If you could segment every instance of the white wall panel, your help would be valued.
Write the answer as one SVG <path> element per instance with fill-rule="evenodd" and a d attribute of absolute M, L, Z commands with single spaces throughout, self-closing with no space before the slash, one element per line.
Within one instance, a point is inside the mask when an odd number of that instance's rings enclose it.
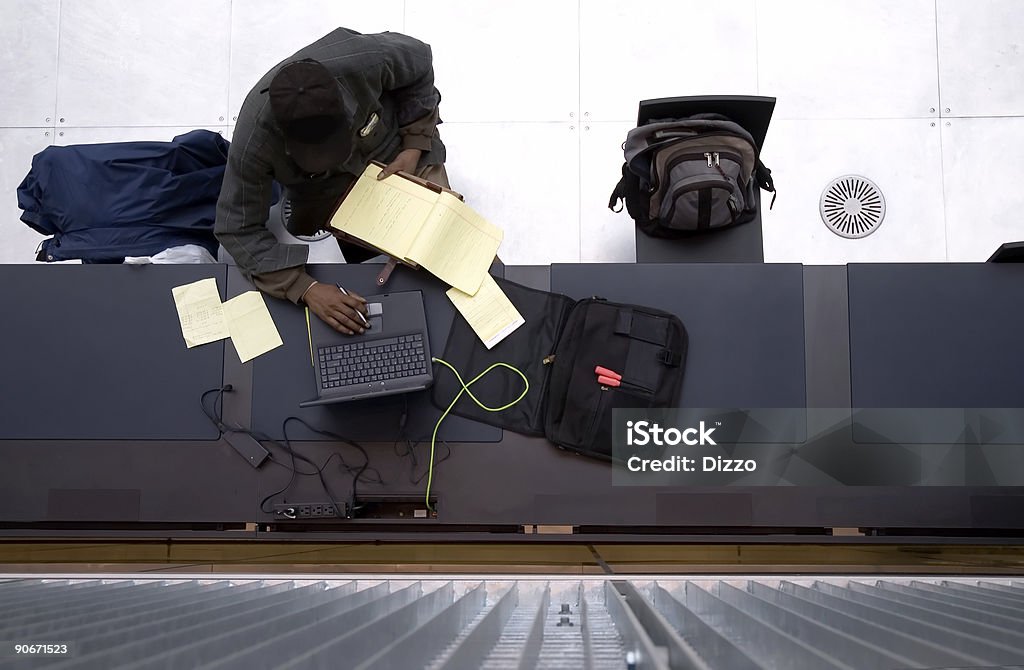
<path fill-rule="evenodd" d="M 577 2 L 566 0 L 523 0 L 513 3 L 484 3 L 474 0 L 437 0 L 430 2 L 407 2 L 406 33 L 433 45 L 436 84 L 442 95 L 441 116 L 448 121 L 498 122 L 547 121 L 565 121 L 578 112 L 579 62 Z"/>
<path fill-rule="evenodd" d="M 0 68 L 4 89 L 0 99 L 0 126 L 53 126 L 56 101 L 56 71 L 58 36 L 58 16 L 59 0 L 4 0 L 0 6 L 4 16 L 0 24 Z"/>
<path fill-rule="evenodd" d="M 228 31 L 230 0 L 178 0 L 174 2 L 139 2 L 135 0 L 107 0 L 98 3 L 87 0 L 62 0 L 57 99 L 57 126 L 147 126 L 170 125 L 199 127 L 227 123 Z"/>
<path fill-rule="evenodd" d="M 176 136 L 186 133 L 197 128 L 184 126 L 172 127 L 160 126 L 162 127 L 76 127 L 58 128 L 54 140 L 54 144 L 62 146 L 77 144 L 86 144 L 120 142 L 159 141 L 162 142 L 171 140 Z M 228 126 L 210 126 L 205 129 L 220 133 L 225 139 L 228 135 Z"/>
<path fill-rule="evenodd" d="M 1024 114 L 1024 21 L 1024 4 L 1018 0 L 937 0 L 938 44 L 938 57 L 943 116 L 1003 116 Z"/>
<path fill-rule="evenodd" d="M 463 194 L 468 204 L 505 232 L 504 240 L 499 250 L 499 257 L 507 264 L 545 264 L 553 262 L 578 262 L 580 257 L 579 214 L 579 158 L 578 129 L 570 130 L 569 124 L 544 123 L 491 124 L 477 123 L 448 123 L 441 126 L 442 137 L 448 149 L 447 169 L 453 189 Z"/>
<path fill-rule="evenodd" d="M 1003 242 L 1024 241 L 1024 191 L 1020 188 L 1024 169 L 1024 155 L 1007 147 L 1024 147 L 1024 118 L 1000 118 L 996 119 L 952 119 L 942 126 L 942 137 L 946 214 L 949 244 L 949 261 L 985 261 Z"/>
<path fill-rule="evenodd" d="M 850 262 L 938 262 L 946 259 L 941 163 L 940 130 L 937 123 L 926 120 L 863 120 L 855 121 L 774 121 L 763 154 L 764 163 L 771 169 L 778 195 L 773 211 L 767 209 L 771 197 L 763 197 L 763 237 L 766 262 L 801 262 L 807 264 L 842 264 Z M 867 237 L 856 239 L 840 238 L 824 225 L 818 212 L 821 193 L 834 178 L 851 174 L 867 177 L 879 187 L 885 197 L 886 215 L 878 229 Z"/>
<path fill-rule="evenodd" d="M 621 176 L 621 168 L 624 158 L 621 145 L 633 124 L 628 122 L 601 122 L 584 124 L 581 136 L 580 157 L 580 248 L 581 262 L 634 262 L 636 257 L 634 223 L 625 210 L 616 214 L 607 208 L 610 195 Z"/>
<path fill-rule="evenodd" d="M 234 121 L 244 98 L 258 80 L 276 64 L 338 27 L 343 27 L 364 33 L 391 31 L 403 32 L 404 0 L 376 0 L 369 2 L 350 0 L 305 0 L 301 2 L 281 2 L 277 0 L 232 0 L 230 27 L 231 40 L 230 55 L 230 120 Z"/>
<path fill-rule="evenodd" d="M 938 95 L 934 0 L 851 0 L 821 2 L 814 0 L 757 0 L 757 29 L 759 88 L 760 94 L 779 98 L 775 118 L 793 119 L 894 118 L 926 118 L 938 115 Z"/>
<path fill-rule="evenodd" d="M 401 31 L 433 44 L 451 178 L 470 203 L 507 232 L 501 255 L 511 263 L 634 260 L 633 225 L 627 215 L 607 211 L 607 198 L 619 175 L 622 142 L 642 98 L 704 94 L 760 94 L 779 98 L 764 155 L 781 191 L 774 210 L 763 212 L 766 260 L 806 262 L 984 260 L 1001 241 L 1023 239 L 1018 192 L 1024 166 L 1012 149 L 1024 140 L 1024 0 L 841 0 L 740 0 L 731 4 L 688 0 L 639 5 L 606 0 L 529 0 L 511 5 L 454 0 L 432 2 L 323 0 L 284 4 L 273 0 L 106 0 L 1 0 L 0 69 L 6 88 L 0 99 L 0 196 L 8 203 L 0 262 L 31 261 L 39 237 L 19 222 L 14 193 L 34 154 L 48 144 L 167 139 L 193 128 L 207 127 L 230 134 L 237 109 L 248 90 L 269 67 L 340 24 L 362 32 Z M 818 198 L 827 181 L 846 173 L 864 174 L 882 187 L 889 211 L 879 231 L 862 240 L 843 240 L 827 230 L 818 217 Z M 313 248 L 312 260 L 340 260 L 332 239 Z"/>
<path fill-rule="evenodd" d="M 590 115 L 583 121 L 635 121 L 638 102 L 643 99 L 692 95 L 710 95 L 757 94 L 757 45 L 754 0 L 714 3 L 695 0 L 655 3 L 628 3 L 615 0 L 588 0 L 580 3 L 580 79 L 581 113 Z"/>
<path fill-rule="evenodd" d="M 17 204 L 16 193 L 17 188 L 31 168 L 32 157 L 50 145 L 53 131 L 36 128 L 0 128 L 0 193 L 4 197 L 0 203 L 0 263 L 34 263 L 36 247 L 45 238 L 20 221 L 21 211 Z"/>

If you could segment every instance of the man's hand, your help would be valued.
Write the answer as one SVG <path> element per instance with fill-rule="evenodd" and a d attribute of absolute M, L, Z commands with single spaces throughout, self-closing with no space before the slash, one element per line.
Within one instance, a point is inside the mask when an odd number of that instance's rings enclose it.
<path fill-rule="evenodd" d="M 365 299 L 354 293 L 344 294 L 335 286 L 329 284 L 317 283 L 311 286 L 303 296 L 303 300 L 310 309 L 320 318 L 334 329 L 344 334 L 350 335 L 365 332 L 366 327 L 356 312 L 365 315 L 367 311 Z"/>
<path fill-rule="evenodd" d="M 411 174 L 415 174 L 422 151 L 418 149 L 405 149 L 398 154 L 395 159 L 382 170 L 377 177 L 379 181 L 399 171 L 403 171 Z"/>

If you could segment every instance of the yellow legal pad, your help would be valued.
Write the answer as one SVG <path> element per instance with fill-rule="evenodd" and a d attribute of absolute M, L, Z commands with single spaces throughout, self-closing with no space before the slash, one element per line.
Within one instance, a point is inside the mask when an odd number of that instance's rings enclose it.
<path fill-rule="evenodd" d="M 474 295 L 480 287 L 503 239 L 503 231 L 488 222 L 451 192 L 397 175 L 377 180 L 382 167 L 371 163 L 356 182 L 332 218 L 331 226 L 402 261 L 422 267 L 450 285 L 469 295 Z"/>

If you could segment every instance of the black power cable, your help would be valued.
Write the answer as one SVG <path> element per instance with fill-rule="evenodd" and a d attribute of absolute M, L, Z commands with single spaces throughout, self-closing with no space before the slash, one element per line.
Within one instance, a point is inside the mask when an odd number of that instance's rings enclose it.
<path fill-rule="evenodd" d="M 345 437 L 329 431 L 315 428 L 302 419 L 292 416 L 285 419 L 282 424 L 282 431 L 287 448 L 291 451 L 290 442 L 287 432 L 287 426 L 289 422 L 297 422 L 313 433 L 330 438 L 336 441 L 341 442 L 359 451 L 364 459 L 362 466 L 349 466 L 339 452 L 335 452 L 341 462 L 344 469 L 350 473 L 354 471 L 350 501 L 350 508 L 353 512 L 359 508 L 357 501 L 357 485 L 369 468 L 370 461 L 369 456 L 364 447 L 357 442 Z M 377 478 L 364 481 L 374 483 L 383 483 L 379 471 L 372 469 Z M 331 494 L 324 483 L 325 490 L 330 496 Z"/>
<path fill-rule="evenodd" d="M 270 462 L 284 468 L 290 472 L 289 480 L 282 488 L 264 497 L 260 503 L 260 509 L 265 513 L 270 513 L 266 508 L 266 503 L 273 498 L 289 490 L 295 482 L 296 475 L 318 477 L 322 487 L 334 506 L 336 517 L 347 518 L 338 502 L 324 477 L 324 472 L 335 457 L 340 461 L 342 470 L 353 476 L 352 489 L 350 498 L 349 515 L 357 509 L 357 488 L 358 482 L 382 484 L 383 480 L 378 470 L 370 467 L 369 453 L 359 443 L 331 432 L 316 429 L 298 417 L 287 417 L 282 424 L 283 443 L 266 435 L 237 426 L 226 425 L 222 420 L 223 394 L 230 391 L 234 388 L 229 384 L 218 388 L 205 391 L 200 398 L 200 403 L 203 413 L 222 433 L 231 432 L 243 433 L 262 443 L 266 443 L 282 450 L 289 455 L 289 461 L 281 461 L 271 452 L 269 456 Z M 363 463 L 359 466 L 350 466 L 340 452 L 334 451 L 321 466 L 293 448 L 287 434 L 287 424 L 291 421 L 297 421 L 313 432 L 334 439 L 357 449 L 363 455 Z M 217 394 L 212 410 L 208 406 L 206 398 L 213 393 Z M 298 466 L 299 461 L 313 468 L 312 472 L 302 471 Z"/>
<path fill-rule="evenodd" d="M 428 436 L 413 440 L 405 435 L 405 431 L 408 415 L 408 395 L 403 395 L 404 405 L 398 424 L 399 432 L 393 444 L 393 451 L 397 457 L 402 458 L 408 456 L 410 460 L 410 467 L 409 480 L 412 485 L 416 486 L 428 476 L 429 470 L 425 471 L 417 477 L 415 472 L 420 463 L 415 450 L 421 443 L 430 441 Z M 435 463 L 435 467 L 451 457 L 451 449 L 447 442 L 442 440 L 447 453 Z M 404 452 L 399 451 L 399 444 L 404 444 Z"/>

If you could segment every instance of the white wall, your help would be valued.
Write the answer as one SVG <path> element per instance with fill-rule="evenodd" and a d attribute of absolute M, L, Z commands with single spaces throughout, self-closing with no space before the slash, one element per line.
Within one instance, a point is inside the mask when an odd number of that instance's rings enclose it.
<path fill-rule="evenodd" d="M 745 94 L 776 96 L 779 101 L 763 154 L 779 189 L 777 204 L 763 216 L 766 261 L 804 262 L 984 260 L 1002 241 L 1024 239 L 1024 57 L 1024 0 L 735 0 L 729 3 L 694 0 L 521 0 L 510 4 L 470 0 L 312 0 L 0 0 L 0 262 L 32 262 L 40 237 L 19 221 L 15 192 L 34 154 L 50 144 L 169 138 L 186 129 L 206 127 L 229 135 L 240 101 L 257 78 L 274 63 L 340 24 L 365 32 L 389 30 L 408 33 L 433 45 L 451 180 L 475 207 L 507 231 L 501 255 L 508 262 L 633 261 L 632 221 L 604 208 L 622 159 L 620 147 L 640 99 L 674 95 Z M 817 210 L 820 192 L 835 176 L 860 173 L 877 183 L 886 195 L 887 215 L 879 231 L 861 240 L 840 239 L 822 225 Z"/>

